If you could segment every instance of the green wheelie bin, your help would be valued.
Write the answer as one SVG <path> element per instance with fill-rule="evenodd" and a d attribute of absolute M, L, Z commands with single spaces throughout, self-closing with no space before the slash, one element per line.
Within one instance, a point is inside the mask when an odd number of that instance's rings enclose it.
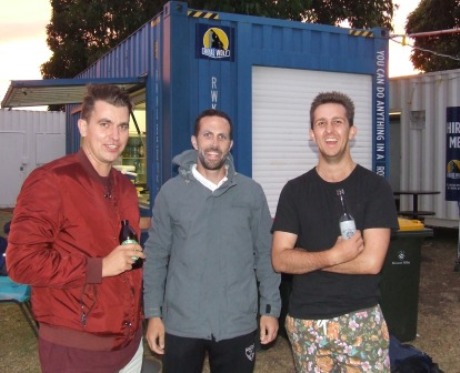
<path fill-rule="evenodd" d="M 380 289 L 380 304 L 388 326 L 389 332 L 402 342 L 414 340 L 416 336 L 417 328 L 419 289 L 421 254 L 421 246 L 424 239 L 433 235 L 433 230 L 427 228 L 417 220 L 413 221 L 405 219 L 400 219 L 400 230 L 392 234 L 389 248 L 381 274 Z"/>

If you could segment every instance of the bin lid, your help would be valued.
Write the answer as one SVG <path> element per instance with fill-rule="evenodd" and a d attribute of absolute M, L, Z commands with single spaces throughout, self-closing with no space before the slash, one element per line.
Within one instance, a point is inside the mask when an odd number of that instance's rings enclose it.
<path fill-rule="evenodd" d="M 414 231 L 423 230 L 425 226 L 424 225 L 420 220 L 410 219 L 398 217 L 399 229 L 399 231 Z"/>

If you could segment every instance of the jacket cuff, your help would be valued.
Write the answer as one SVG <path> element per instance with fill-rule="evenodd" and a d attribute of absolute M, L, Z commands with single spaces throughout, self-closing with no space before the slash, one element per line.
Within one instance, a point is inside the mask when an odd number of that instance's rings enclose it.
<path fill-rule="evenodd" d="M 281 311 L 279 307 L 274 307 L 270 304 L 264 304 L 266 305 L 261 305 L 259 311 L 260 315 L 266 315 L 276 317 L 278 318 L 280 315 L 280 311 Z"/>
<path fill-rule="evenodd" d="M 155 317 L 163 318 L 162 317 L 162 312 L 161 308 L 155 307 L 154 308 L 144 307 L 144 314 L 145 318 L 149 319 Z"/>
<path fill-rule="evenodd" d="M 87 261 L 87 265 L 86 282 L 95 284 L 96 283 L 101 283 L 102 281 L 102 258 L 88 258 Z"/>

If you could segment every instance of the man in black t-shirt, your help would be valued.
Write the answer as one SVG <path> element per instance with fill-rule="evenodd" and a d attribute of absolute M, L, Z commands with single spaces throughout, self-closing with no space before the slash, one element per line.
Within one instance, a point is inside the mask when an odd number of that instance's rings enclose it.
<path fill-rule="evenodd" d="M 288 182 L 282 190 L 273 227 L 272 259 L 275 270 L 293 275 L 293 284 L 286 321 L 286 330 L 292 345 L 297 372 L 331 372 L 354 371 L 390 372 L 388 352 L 389 340 L 388 329 L 378 303 L 378 288 L 379 276 L 388 248 L 392 229 L 398 229 L 397 215 L 391 188 L 385 179 L 355 163 L 351 157 L 349 142 L 356 136 L 357 130 L 353 124 L 354 104 L 348 96 L 337 92 L 320 93 L 313 101 L 310 111 L 311 128 L 310 136 L 318 148 L 319 159 L 316 167 L 304 174 Z M 355 221 L 356 232 L 346 240 L 340 236 L 339 221 L 342 212 L 339 198 L 336 193 L 343 191 L 349 212 Z"/>

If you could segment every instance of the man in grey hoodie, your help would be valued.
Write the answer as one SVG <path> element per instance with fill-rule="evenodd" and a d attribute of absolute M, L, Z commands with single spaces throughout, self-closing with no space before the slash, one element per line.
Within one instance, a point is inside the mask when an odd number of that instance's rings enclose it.
<path fill-rule="evenodd" d="M 265 195 L 260 185 L 251 179 L 235 172 L 230 150 L 233 144 L 231 119 L 223 112 L 210 109 L 201 113 L 196 120 L 194 134 L 191 139 L 194 150 L 185 151 L 172 161 L 179 166 L 179 174 L 165 183 L 155 199 L 152 224 L 145 246 L 144 283 L 144 301 L 145 315 L 149 319 L 146 337 L 151 349 L 158 354 L 163 354 L 163 373 L 201 373 L 206 352 L 207 352 L 212 373 L 251 373 L 254 367 L 257 318 L 259 313 L 260 342 L 265 345 L 276 339 L 281 303 L 279 293 L 280 275 L 274 272 L 271 262 L 271 219 Z"/>

